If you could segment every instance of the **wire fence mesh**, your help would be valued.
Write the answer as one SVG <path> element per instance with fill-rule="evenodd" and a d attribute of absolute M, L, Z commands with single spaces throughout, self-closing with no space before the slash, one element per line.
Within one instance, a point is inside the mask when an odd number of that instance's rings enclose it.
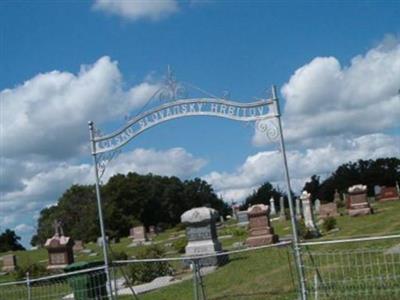
<path fill-rule="evenodd" d="M 119 296 L 136 294 L 136 299 L 145 300 L 150 299 L 154 300 L 161 299 L 194 299 L 198 300 L 213 299 L 271 299 L 279 295 L 280 299 L 294 299 L 296 294 L 295 271 L 291 256 L 291 243 L 287 242 L 258 248 L 250 248 L 222 253 L 211 256 L 172 258 L 160 260 L 134 260 L 117 262 L 116 273 L 125 276 L 123 285 L 118 290 Z"/>
<path fill-rule="evenodd" d="M 111 267 L 112 287 L 112 298 L 107 286 L 104 266 L 85 270 L 38 278 L 32 278 L 16 282 L 0 283 L 0 300 L 52 300 L 58 299 L 73 300 L 127 299 L 144 300 L 213 300 L 232 299 L 247 300 L 268 299 L 291 300 L 298 299 L 299 292 L 296 266 L 293 259 L 292 244 L 288 242 L 255 248 L 247 248 L 206 256 L 124 260 L 114 261 Z M 307 299 L 387 299 L 396 300 L 400 299 L 400 235 L 396 239 L 392 238 L 375 240 L 371 238 L 362 240 L 305 242 L 301 244 L 306 281 Z"/>
<path fill-rule="evenodd" d="M 352 241 L 343 244 L 339 241 L 332 241 L 325 244 L 315 244 L 309 243 L 303 247 L 303 259 L 309 299 L 400 299 L 400 250 L 398 245 L 399 239 L 398 239 L 389 244 L 388 240 L 377 240 L 366 239 L 362 240 Z"/>
<path fill-rule="evenodd" d="M 108 299 L 106 285 L 106 281 L 104 267 L 99 268 L 94 268 L 86 270 L 33 279 L 28 278 L 22 281 L 5 283 L 0 284 L 0 300 L 19 300 L 23 299 L 32 300 L 50 300 L 61 299 L 65 300 L 104 299 Z"/>

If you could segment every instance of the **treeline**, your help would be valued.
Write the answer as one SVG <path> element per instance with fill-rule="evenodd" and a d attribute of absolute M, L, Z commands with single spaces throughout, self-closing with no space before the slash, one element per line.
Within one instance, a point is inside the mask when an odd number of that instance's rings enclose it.
<path fill-rule="evenodd" d="M 25 249 L 20 243 L 21 238 L 15 233 L 15 231 L 8 229 L 7 228 L 4 232 L 0 233 L 0 252 L 12 251 L 25 250 Z"/>
<path fill-rule="evenodd" d="M 400 159 L 394 158 L 381 158 L 374 160 L 360 160 L 353 162 L 346 163 L 338 167 L 331 175 L 321 182 L 319 176 L 315 175 L 311 176 L 311 180 L 305 183 L 303 189 L 311 193 L 312 201 L 318 198 L 323 202 L 332 202 L 334 198 L 335 189 L 340 193 L 347 193 L 348 188 L 357 184 L 362 184 L 367 186 L 369 196 L 375 196 L 374 186 L 395 186 L 397 181 L 400 185 Z M 285 207 L 288 207 L 287 198 L 287 194 L 279 189 L 279 187 L 274 187 L 271 183 L 267 182 L 260 187 L 245 199 L 244 203 L 241 205 L 241 209 L 247 209 L 249 206 L 260 203 L 269 205 L 271 196 L 275 199 L 275 205 L 279 210 L 279 198 L 283 195 Z M 301 195 L 295 195 L 292 191 L 292 199 Z"/>
<path fill-rule="evenodd" d="M 200 179 L 182 181 L 176 177 L 157 176 L 152 174 L 144 175 L 132 173 L 114 175 L 101 189 L 104 216 L 107 235 L 111 238 L 116 238 L 127 236 L 131 227 L 140 224 L 146 226 L 155 225 L 165 229 L 180 223 L 180 217 L 183 212 L 194 207 L 208 206 L 218 210 L 220 214 L 226 216 L 229 212 L 229 207 L 222 199 L 218 198 L 213 189 L 208 183 Z M 54 232 L 52 225 L 55 219 L 62 221 L 64 232 L 76 240 L 95 241 L 100 234 L 99 223 L 97 212 L 95 189 L 93 185 L 73 185 L 60 197 L 56 205 L 42 210 L 38 220 L 37 233 L 32 237 L 31 245 L 42 245 L 48 237 L 52 236 Z"/>
<path fill-rule="evenodd" d="M 312 176 L 310 181 L 306 183 L 303 189 L 311 193 L 313 200 L 317 198 L 325 202 L 333 202 L 335 190 L 342 194 L 343 193 L 347 193 L 349 187 L 358 184 L 366 185 L 368 190 L 368 196 L 375 196 L 374 186 L 395 186 L 398 181 L 400 184 L 400 159 L 394 157 L 392 158 L 381 158 L 374 160 L 359 160 L 356 162 L 350 162 L 340 166 L 327 178 L 320 183 L 320 176 L 314 175 Z"/>

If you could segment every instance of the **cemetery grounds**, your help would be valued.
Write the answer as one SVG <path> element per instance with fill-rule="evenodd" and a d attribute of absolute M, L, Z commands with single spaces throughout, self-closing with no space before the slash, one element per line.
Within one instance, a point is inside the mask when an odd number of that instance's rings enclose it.
<path fill-rule="evenodd" d="M 256 248 L 241 249 L 240 244 L 248 237 L 245 228 L 238 226 L 232 220 L 219 227 L 218 236 L 229 258 L 225 254 L 220 258 L 225 260 L 225 264 L 215 269 L 199 267 L 195 259 L 191 268 L 184 268 L 182 256 L 175 250 L 176 241 L 181 241 L 185 232 L 178 227 L 164 232 L 155 237 L 153 243 L 166 249 L 163 258 L 143 259 L 113 260 L 112 276 L 115 299 L 163 300 L 248 299 L 299 299 L 298 279 L 290 236 L 291 229 L 288 221 L 275 220 L 271 223 L 282 241 L 278 244 Z M 317 239 L 304 240 L 301 244 L 307 291 L 307 299 L 400 299 L 400 200 L 383 203 L 373 203 L 375 214 L 366 216 L 352 217 L 345 215 L 337 217 L 337 228 L 328 232 L 322 232 L 323 236 Z M 30 300 L 73 299 L 71 286 L 82 284 L 82 279 L 92 282 L 82 290 L 75 293 L 75 299 L 103 299 L 92 295 L 105 290 L 103 266 L 92 269 L 57 275 L 15 281 L 12 274 L 0 276 L 0 300 L 26 299 Z M 22 251 L 16 252 L 18 264 L 27 265 L 34 263 L 47 265 L 47 253 L 45 249 L 30 251 Z M 146 246 L 128 247 L 132 240 L 126 238 L 111 246 L 111 251 L 116 258 L 123 250 L 129 258 L 134 257 L 153 245 Z M 92 252 L 77 254 L 75 261 L 101 261 L 101 249 L 94 243 L 90 243 L 85 246 Z"/>

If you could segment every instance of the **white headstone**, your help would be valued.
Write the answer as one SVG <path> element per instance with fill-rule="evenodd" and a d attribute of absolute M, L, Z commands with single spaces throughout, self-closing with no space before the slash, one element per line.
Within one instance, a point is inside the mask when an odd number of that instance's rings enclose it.
<path fill-rule="evenodd" d="M 319 232 L 315 224 L 313 210 L 312 212 L 311 198 L 311 194 L 306 191 L 303 191 L 300 197 L 302 203 L 304 218 L 305 225 L 308 229 L 313 235 L 318 236 Z"/>
<path fill-rule="evenodd" d="M 285 220 L 286 218 L 284 204 L 284 199 L 282 195 L 280 198 L 280 219 Z"/>
<path fill-rule="evenodd" d="M 301 217 L 301 211 L 300 198 L 296 198 L 296 216 L 299 220 Z"/>
<path fill-rule="evenodd" d="M 314 204 L 315 208 L 315 211 L 318 215 L 320 211 L 320 209 L 321 203 L 319 199 L 316 199 L 315 202 L 315 206 Z"/>
<path fill-rule="evenodd" d="M 275 202 L 273 201 L 275 201 L 273 197 L 271 197 L 270 200 L 270 215 L 273 216 L 277 214 L 276 211 Z"/>

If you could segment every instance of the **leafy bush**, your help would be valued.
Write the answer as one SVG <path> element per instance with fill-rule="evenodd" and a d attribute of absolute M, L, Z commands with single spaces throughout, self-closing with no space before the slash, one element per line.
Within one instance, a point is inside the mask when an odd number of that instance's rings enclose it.
<path fill-rule="evenodd" d="M 179 253 L 185 253 L 185 248 L 188 242 L 187 238 L 185 237 L 181 238 L 180 238 L 174 241 L 172 247 L 173 245 L 174 250 L 175 250 Z"/>
<path fill-rule="evenodd" d="M 247 230 L 245 228 L 239 227 L 235 227 L 237 228 L 232 229 L 232 235 L 236 237 L 242 237 L 246 235 L 247 234 Z"/>
<path fill-rule="evenodd" d="M 21 280 L 25 278 L 27 273 L 29 272 L 29 277 L 32 278 L 36 278 L 44 276 L 50 274 L 49 272 L 43 264 L 35 263 L 31 264 L 22 266 L 18 266 L 15 271 L 14 276 L 16 280 Z"/>
<path fill-rule="evenodd" d="M 128 269 L 128 277 L 131 284 L 137 284 L 149 282 L 160 276 L 172 275 L 173 271 L 169 263 L 165 261 L 158 261 L 156 262 L 137 262 L 130 265 Z M 137 256 L 137 260 L 138 259 L 161 258 L 165 256 L 165 249 L 157 245 L 153 245 L 148 247 L 147 247 L 140 250 Z"/>
<path fill-rule="evenodd" d="M 337 220 L 333 217 L 327 217 L 324 221 L 322 226 L 325 231 L 329 231 L 335 228 L 337 224 Z"/>
<path fill-rule="evenodd" d="M 315 237 L 312 231 L 309 230 L 306 226 L 304 222 L 304 220 L 300 220 L 299 222 L 298 220 L 298 231 L 301 238 L 306 239 L 310 239 Z"/>
<path fill-rule="evenodd" d="M 127 260 L 128 258 L 128 254 L 127 256 L 126 252 L 122 251 L 118 251 L 114 252 L 113 250 L 112 255 L 112 259 L 115 260 Z"/>

